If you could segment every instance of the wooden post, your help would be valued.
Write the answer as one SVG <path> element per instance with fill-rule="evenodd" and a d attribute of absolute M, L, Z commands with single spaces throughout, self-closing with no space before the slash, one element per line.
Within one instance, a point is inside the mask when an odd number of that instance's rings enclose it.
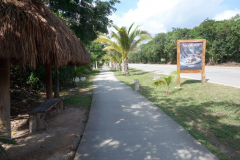
<path fill-rule="evenodd" d="M 51 65 L 47 65 L 46 68 L 46 98 L 48 99 L 52 99 L 53 98 L 52 93 L 52 76 L 51 69 Z"/>
<path fill-rule="evenodd" d="M 0 97 L 0 124 L 1 132 L 6 132 L 3 134 L 7 136 L 7 138 L 11 139 L 11 134 L 10 115 L 10 60 L 8 59 L 0 59 Z"/>
<path fill-rule="evenodd" d="M 204 70 L 201 74 L 201 79 L 202 83 L 205 83 L 205 74 Z"/>
<path fill-rule="evenodd" d="M 177 77 L 177 88 L 181 88 L 180 82 L 181 83 L 180 73 Z"/>
<path fill-rule="evenodd" d="M 139 79 L 134 79 L 135 85 L 135 89 L 136 91 L 139 90 Z"/>
<path fill-rule="evenodd" d="M 181 87 L 180 82 L 181 82 L 180 75 L 180 43 L 178 40 L 177 47 L 177 72 L 179 72 L 179 75 L 177 77 L 177 88 L 180 88 Z"/>
<path fill-rule="evenodd" d="M 55 85 L 54 98 L 59 98 L 59 73 L 57 65 L 56 67 L 56 71 L 55 69 L 56 75 L 56 76 L 55 79 L 56 77 L 55 81 Z"/>
<path fill-rule="evenodd" d="M 205 83 L 205 78 L 206 80 L 205 73 L 205 57 L 206 43 L 206 39 L 203 44 L 203 47 L 202 54 L 203 52 L 202 57 L 202 72 L 201 77 L 202 83 Z"/>

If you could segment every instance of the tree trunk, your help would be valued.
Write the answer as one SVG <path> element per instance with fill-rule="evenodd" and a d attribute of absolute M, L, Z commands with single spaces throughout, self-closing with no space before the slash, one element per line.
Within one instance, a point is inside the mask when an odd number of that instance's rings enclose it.
<path fill-rule="evenodd" d="M 97 61 L 96 62 L 96 70 L 98 68 Z"/>
<path fill-rule="evenodd" d="M 114 63 L 112 63 L 111 69 L 114 70 Z"/>
<path fill-rule="evenodd" d="M 129 76 L 128 67 L 128 63 L 126 58 L 124 61 L 124 74 L 127 76 Z"/>
<path fill-rule="evenodd" d="M 118 71 L 121 71 L 121 63 L 117 64 L 120 65 L 118 67 Z"/>
<path fill-rule="evenodd" d="M 46 76 L 45 74 L 46 78 L 46 98 L 48 99 L 52 99 L 53 98 L 52 93 L 52 76 L 51 69 L 51 65 L 47 65 L 46 68 Z"/>
<path fill-rule="evenodd" d="M 2 132 L 4 132 L 4 136 L 5 134 L 8 139 L 11 139 L 11 135 L 10 116 L 10 106 L 11 108 L 10 101 L 10 63 L 9 59 L 0 59 L 0 91 L 0 121 L 1 127 L 0 125 L 1 131 Z"/>
<path fill-rule="evenodd" d="M 170 90 L 168 86 L 167 91 L 167 95 L 169 95 L 170 94 Z"/>
<path fill-rule="evenodd" d="M 58 67 L 56 67 L 56 75 L 55 79 L 56 77 L 55 82 L 55 87 L 54 98 L 59 98 L 60 97 L 59 94 L 59 74 Z"/>
<path fill-rule="evenodd" d="M 122 71 L 124 74 L 124 67 L 125 63 L 123 62 L 125 62 L 123 58 L 122 60 Z"/>

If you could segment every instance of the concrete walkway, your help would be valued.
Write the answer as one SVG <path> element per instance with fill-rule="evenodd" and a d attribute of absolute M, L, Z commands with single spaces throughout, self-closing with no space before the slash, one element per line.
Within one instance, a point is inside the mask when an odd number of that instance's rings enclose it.
<path fill-rule="evenodd" d="M 75 160 L 151 160 L 174 160 L 178 159 L 185 160 L 212 160 L 217 158 L 198 142 L 184 129 L 152 103 L 141 95 L 115 78 L 113 72 L 111 72 L 105 67 L 101 72 L 94 80 L 94 85 L 92 105 L 87 125 L 82 139 L 75 157 Z"/>

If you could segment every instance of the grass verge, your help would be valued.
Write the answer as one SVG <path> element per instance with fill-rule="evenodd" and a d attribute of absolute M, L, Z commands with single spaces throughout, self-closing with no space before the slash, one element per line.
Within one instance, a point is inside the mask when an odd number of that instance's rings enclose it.
<path fill-rule="evenodd" d="M 86 75 L 86 79 L 85 81 L 81 81 L 77 83 L 76 82 L 77 87 L 69 89 L 69 90 L 62 93 L 61 96 L 61 97 L 63 100 L 64 105 L 71 107 L 81 108 L 85 108 L 90 109 L 92 99 L 92 95 L 93 87 L 92 82 L 95 76 L 99 74 L 100 71 L 98 70 L 92 70 L 90 74 Z"/>
<path fill-rule="evenodd" d="M 156 105 L 183 127 L 196 139 L 220 159 L 240 159 L 240 89 L 232 87 L 208 83 L 203 84 L 198 80 L 181 79 L 181 88 L 176 88 L 176 80 L 170 86 L 170 90 L 173 92 L 169 95 L 166 95 L 167 88 L 163 85 L 159 87 L 155 87 L 151 84 L 154 82 L 153 77 L 154 76 L 166 77 L 166 75 L 161 75 L 149 72 L 142 71 L 134 69 L 129 69 L 130 76 L 125 76 L 122 72 L 114 71 L 114 73 L 117 79 L 134 89 L 134 79 L 139 79 L 140 85 L 140 89 L 138 92 L 154 103 Z"/>

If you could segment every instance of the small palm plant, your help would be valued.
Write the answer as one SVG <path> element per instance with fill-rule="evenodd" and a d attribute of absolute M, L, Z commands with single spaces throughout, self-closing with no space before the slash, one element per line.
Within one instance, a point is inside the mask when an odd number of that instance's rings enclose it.
<path fill-rule="evenodd" d="M 171 72 L 171 74 L 167 77 L 162 78 L 164 79 L 158 79 L 152 84 L 157 87 L 158 86 L 162 84 L 165 84 L 167 88 L 167 92 L 166 90 L 167 95 L 169 95 L 171 93 L 170 88 L 169 88 L 172 81 L 176 76 L 180 74 L 179 72 L 175 71 Z"/>

